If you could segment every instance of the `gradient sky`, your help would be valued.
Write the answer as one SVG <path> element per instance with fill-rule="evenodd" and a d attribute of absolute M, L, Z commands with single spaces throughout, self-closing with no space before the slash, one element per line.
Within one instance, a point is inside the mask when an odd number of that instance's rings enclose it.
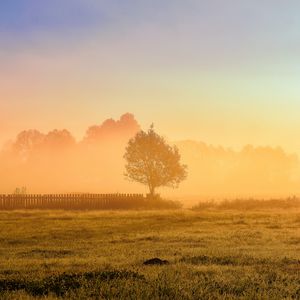
<path fill-rule="evenodd" d="M 253 0 L 249 1 L 225 0 L 54 0 L 49 1 L 31 0 L 5 0 L 0 2 L 0 143 L 15 136 L 20 130 L 34 128 L 46 131 L 56 128 L 67 128 L 79 139 L 89 125 L 101 123 L 106 118 L 117 117 L 126 112 L 133 112 L 144 128 L 154 122 L 158 130 L 171 139 L 192 139 L 239 148 L 245 144 L 282 146 L 289 151 L 300 153 L 300 2 L 291 0 Z"/>

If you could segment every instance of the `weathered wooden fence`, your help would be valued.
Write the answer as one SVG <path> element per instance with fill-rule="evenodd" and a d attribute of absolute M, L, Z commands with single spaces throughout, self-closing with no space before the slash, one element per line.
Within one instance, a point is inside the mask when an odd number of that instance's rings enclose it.
<path fill-rule="evenodd" d="M 94 210 L 117 209 L 131 209 L 143 207 L 145 200 L 143 194 L 48 194 L 40 195 L 42 194 L 14 195 L 16 194 L 8 195 L 0 195 L 0 210 L 34 209 L 53 209 L 76 210 Z"/>

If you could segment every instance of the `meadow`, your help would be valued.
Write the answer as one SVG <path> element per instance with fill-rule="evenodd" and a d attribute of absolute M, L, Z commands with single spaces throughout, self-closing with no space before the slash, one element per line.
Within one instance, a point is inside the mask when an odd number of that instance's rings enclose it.
<path fill-rule="evenodd" d="M 183 209 L 159 211 L 41 211 L 0 211 L 0 299 L 55 299 L 59 298 L 76 299 L 300 299 L 300 209 L 230 210 L 208 208 L 200 208 L 196 210 Z M 143 261 L 155 257 L 168 260 L 170 264 L 149 266 L 144 265 Z"/>

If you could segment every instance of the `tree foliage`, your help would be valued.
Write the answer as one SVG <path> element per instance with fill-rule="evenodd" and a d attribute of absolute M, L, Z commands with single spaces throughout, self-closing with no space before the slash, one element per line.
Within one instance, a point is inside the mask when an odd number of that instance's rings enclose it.
<path fill-rule="evenodd" d="M 164 138 L 156 133 L 152 125 L 147 132 L 143 131 L 138 132 L 135 137 L 129 140 L 124 157 L 126 161 L 125 169 L 126 169 L 125 177 L 130 180 L 135 181 L 148 186 L 151 196 L 155 196 L 155 189 L 159 187 L 165 186 L 174 188 L 178 187 L 179 183 L 187 177 L 187 166 L 180 163 L 181 158 L 177 147 L 168 145 Z"/>

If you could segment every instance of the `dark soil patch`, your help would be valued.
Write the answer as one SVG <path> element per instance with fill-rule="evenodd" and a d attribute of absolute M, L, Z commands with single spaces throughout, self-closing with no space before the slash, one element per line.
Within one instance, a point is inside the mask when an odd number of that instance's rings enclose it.
<path fill-rule="evenodd" d="M 164 265 L 169 264 L 169 261 L 160 259 L 161 258 L 153 258 L 148 260 L 147 260 L 142 263 L 145 265 Z"/>

